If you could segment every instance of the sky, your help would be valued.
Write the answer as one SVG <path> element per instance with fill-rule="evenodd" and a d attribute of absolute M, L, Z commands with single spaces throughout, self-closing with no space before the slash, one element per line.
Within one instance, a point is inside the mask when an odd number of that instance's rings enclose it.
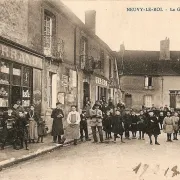
<path fill-rule="evenodd" d="M 170 50 L 176 50 L 180 51 L 180 11 L 177 11 L 178 7 L 180 8 L 180 1 L 169 1 L 165 0 L 157 1 L 151 0 L 153 1 L 135 1 L 137 0 L 132 1 L 118 0 L 120 1 L 110 0 L 63 0 L 63 3 L 69 7 L 84 23 L 86 9 L 87 10 L 96 10 L 96 34 L 106 43 L 107 43 L 112 50 L 117 51 L 120 49 L 120 43 L 121 45 L 124 41 L 125 49 L 130 50 L 153 50 L 160 51 L 160 41 L 168 37 L 170 40 Z M 150 8 L 162 7 L 163 12 L 150 12 L 146 11 L 138 12 L 139 11 L 133 12 L 127 11 L 127 8 Z M 170 11 L 170 8 L 177 10 L 175 11 Z"/>

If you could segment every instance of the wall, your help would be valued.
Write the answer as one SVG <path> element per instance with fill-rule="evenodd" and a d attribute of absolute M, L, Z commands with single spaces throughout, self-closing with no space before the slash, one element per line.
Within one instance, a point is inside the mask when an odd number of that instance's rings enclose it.
<path fill-rule="evenodd" d="M 163 77 L 164 79 L 164 89 L 163 93 L 164 91 L 164 96 L 163 101 L 164 99 L 164 105 L 168 105 L 168 106 L 170 105 L 170 101 L 169 90 L 180 90 L 180 82 L 179 84 L 180 80 L 180 76 L 165 76 Z"/>
<path fill-rule="evenodd" d="M 178 76 L 163 76 L 163 89 L 162 86 L 162 77 L 153 77 L 153 83 L 154 89 L 152 90 L 145 90 L 144 87 L 144 77 L 142 76 L 124 76 L 120 78 L 121 87 L 124 92 L 124 96 L 126 92 L 127 93 L 132 94 L 132 101 L 133 107 L 131 108 L 135 108 L 139 109 L 142 105 L 144 100 L 143 101 L 143 96 L 146 95 L 152 95 L 153 97 L 153 104 L 157 107 L 168 105 L 169 107 L 170 103 L 170 99 L 169 92 L 171 90 L 180 90 L 180 84 L 177 82 L 180 82 L 180 77 Z M 162 94 L 163 91 L 163 96 Z M 123 98 L 125 101 L 124 97 Z"/>
<path fill-rule="evenodd" d="M 1 0 L 0 3 L 0 35 L 11 40 L 26 46 L 29 44 L 27 44 L 28 20 L 28 1 L 26 0 Z"/>
<path fill-rule="evenodd" d="M 152 104 L 156 104 L 154 105 L 157 106 L 157 107 L 161 105 L 161 84 L 161 78 L 157 77 L 153 77 L 153 89 L 151 90 L 146 90 L 144 87 L 144 76 L 122 76 L 124 77 L 120 77 L 120 85 L 122 89 L 123 92 L 124 90 L 123 99 L 124 103 L 125 101 L 125 94 L 127 93 L 132 95 L 132 108 L 137 109 L 141 109 L 141 108 L 144 103 L 144 96 L 147 95 L 152 95 Z"/>

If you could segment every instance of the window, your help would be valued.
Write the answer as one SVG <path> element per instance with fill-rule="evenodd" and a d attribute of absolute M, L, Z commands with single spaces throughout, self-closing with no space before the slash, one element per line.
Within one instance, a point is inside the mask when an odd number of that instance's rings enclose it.
<path fill-rule="evenodd" d="M 152 105 L 152 96 L 148 95 L 147 95 L 145 96 L 144 97 L 144 101 L 145 107 L 146 107 L 150 108 Z"/>
<path fill-rule="evenodd" d="M 7 107 L 12 106 L 17 103 L 17 99 L 18 100 L 22 101 L 22 106 L 25 107 L 29 107 L 32 102 L 32 77 L 33 79 L 32 72 L 32 68 L 27 67 L 16 63 L 12 63 L 4 60 L 0 60 L 0 107 Z"/>
<path fill-rule="evenodd" d="M 87 57 L 87 39 L 84 37 L 82 37 L 81 40 L 81 67 L 84 68 L 85 66 L 86 61 Z"/>
<path fill-rule="evenodd" d="M 51 72 L 49 72 L 48 81 L 48 106 L 51 107 L 52 107 L 52 79 L 53 73 Z"/>
<path fill-rule="evenodd" d="M 56 107 L 57 95 L 57 74 L 50 72 L 49 71 L 48 84 L 48 105 L 50 108 L 54 108 Z"/>
<path fill-rule="evenodd" d="M 102 70 L 104 67 L 104 50 L 101 49 L 100 52 L 100 64 Z"/>
<path fill-rule="evenodd" d="M 150 76 L 146 76 L 145 79 L 145 88 L 150 89 L 152 88 L 152 77 Z"/>

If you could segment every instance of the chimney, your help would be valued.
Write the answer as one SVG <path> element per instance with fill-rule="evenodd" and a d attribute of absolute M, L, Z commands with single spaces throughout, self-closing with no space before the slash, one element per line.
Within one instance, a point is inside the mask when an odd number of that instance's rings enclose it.
<path fill-rule="evenodd" d="M 161 40 L 160 43 L 160 60 L 170 60 L 170 52 L 169 48 L 170 46 L 170 42 L 169 38 L 165 37 L 167 38 L 165 40 Z"/>
<path fill-rule="evenodd" d="M 89 10 L 85 12 L 85 24 L 89 30 L 91 30 L 95 35 L 96 31 L 96 11 L 94 10 Z"/>

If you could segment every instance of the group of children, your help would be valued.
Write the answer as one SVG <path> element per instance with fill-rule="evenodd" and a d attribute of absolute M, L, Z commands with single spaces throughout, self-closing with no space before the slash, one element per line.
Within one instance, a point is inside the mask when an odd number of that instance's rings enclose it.
<path fill-rule="evenodd" d="M 110 111 L 107 111 L 103 117 L 103 130 L 105 131 L 106 137 L 107 140 L 112 138 L 111 132 L 112 133 L 114 133 L 114 142 L 116 142 L 116 139 L 120 134 L 121 142 L 124 143 L 123 139 L 123 135 L 124 135 L 126 139 L 130 140 L 130 131 L 132 134 L 132 139 L 136 139 L 137 137 L 137 132 L 139 132 L 138 135 L 139 135 L 138 139 L 140 140 L 144 140 L 144 136 L 146 133 L 149 137 L 150 143 L 152 146 L 152 136 L 156 137 L 155 138 L 155 143 L 156 145 L 160 145 L 158 141 L 157 141 L 159 133 L 160 135 L 162 129 L 166 134 L 167 132 L 167 140 L 168 142 L 172 142 L 171 137 L 173 133 L 173 140 L 178 140 L 177 136 L 179 129 L 180 123 L 179 119 L 179 115 L 177 112 L 173 112 L 173 113 L 169 111 L 164 112 L 164 111 L 155 112 L 152 110 L 145 111 L 141 110 L 138 114 L 128 109 L 123 110 L 116 109 L 114 114 Z"/>
<path fill-rule="evenodd" d="M 34 139 L 31 140 L 30 134 L 35 133 L 34 128 L 36 127 L 29 127 L 32 126 L 32 121 L 35 121 L 34 116 L 34 108 L 32 105 L 28 113 L 26 113 L 20 108 L 14 109 L 9 108 L 8 111 L 2 114 L 1 115 L 2 120 L 1 121 L 3 129 L 3 131 L 1 141 L 1 149 L 3 150 L 8 140 L 11 144 L 12 144 L 14 149 L 18 150 L 23 148 L 25 143 L 25 145 L 26 150 L 29 150 L 28 145 L 28 140 L 30 144 L 31 143 L 35 143 Z M 41 140 L 42 144 L 43 142 L 43 137 L 45 134 L 45 123 L 43 119 L 41 118 L 37 118 L 36 122 L 34 124 L 36 123 L 37 127 L 37 134 L 38 138 L 37 143 Z"/>

